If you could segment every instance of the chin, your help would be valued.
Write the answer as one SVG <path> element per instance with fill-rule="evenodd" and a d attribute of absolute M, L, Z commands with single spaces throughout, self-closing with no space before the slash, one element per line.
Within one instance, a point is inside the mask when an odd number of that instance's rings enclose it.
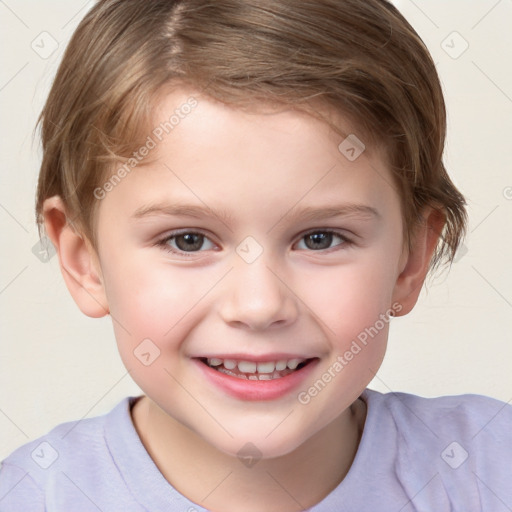
<path fill-rule="evenodd" d="M 244 457 L 254 457 L 260 459 L 273 459 L 285 456 L 300 448 L 311 437 L 303 432 L 297 432 L 280 426 L 274 431 L 269 434 L 267 428 L 264 435 L 261 429 L 240 429 L 239 432 L 230 430 L 233 437 L 224 436 L 220 439 L 209 436 L 202 437 L 206 442 L 220 451 L 232 457 L 236 457 L 240 459 Z M 282 432 L 278 432 L 279 428 Z"/>

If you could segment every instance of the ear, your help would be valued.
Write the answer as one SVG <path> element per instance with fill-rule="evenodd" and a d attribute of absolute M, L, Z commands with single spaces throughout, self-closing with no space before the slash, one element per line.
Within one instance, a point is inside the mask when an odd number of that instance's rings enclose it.
<path fill-rule="evenodd" d="M 57 250 L 61 271 L 68 289 L 81 311 L 88 316 L 98 318 L 107 315 L 109 311 L 98 258 L 95 251 L 89 241 L 71 224 L 67 215 L 65 206 L 60 196 L 54 196 L 45 200 L 43 207 L 43 211 L 45 227 L 48 236 Z"/>
<path fill-rule="evenodd" d="M 401 266 L 400 273 L 397 279 L 393 293 L 393 302 L 401 303 L 402 309 L 394 314 L 397 316 L 404 316 L 412 310 L 416 303 L 428 271 L 430 262 L 445 222 L 445 217 L 442 212 L 429 206 L 424 212 L 421 223 L 416 228 L 410 250 L 404 249 L 404 256 L 401 261 Z"/>

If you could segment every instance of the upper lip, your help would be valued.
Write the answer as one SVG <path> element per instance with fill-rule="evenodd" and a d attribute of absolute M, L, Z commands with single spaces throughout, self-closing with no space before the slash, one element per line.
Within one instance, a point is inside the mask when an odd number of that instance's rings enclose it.
<path fill-rule="evenodd" d="M 317 356 L 305 355 L 301 354 L 279 353 L 265 354 L 253 355 L 237 353 L 233 354 L 228 354 L 224 353 L 220 354 L 210 354 L 197 356 L 193 356 L 193 358 L 204 359 L 210 359 L 214 358 L 219 359 L 225 359 L 241 361 L 260 362 L 273 361 L 297 359 L 304 360 L 315 358 Z"/>

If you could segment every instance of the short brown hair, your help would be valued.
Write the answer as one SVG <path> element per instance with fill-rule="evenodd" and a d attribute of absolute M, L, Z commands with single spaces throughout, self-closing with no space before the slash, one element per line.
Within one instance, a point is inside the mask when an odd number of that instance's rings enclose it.
<path fill-rule="evenodd" d="M 441 88 L 434 63 L 420 37 L 392 4 L 384 0 L 100 0 L 79 24 L 67 48 L 41 116 L 43 159 L 38 183 L 36 213 L 41 226 L 43 200 L 54 195 L 62 197 L 71 217 L 94 244 L 94 213 L 97 203 L 93 191 L 112 170 L 113 163 L 127 158 L 147 135 L 152 112 L 159 94 L 174 83 L 188 84 L 204 91 L 210 97 L 240 108 L 269 103 L 292 106 L 319 116 L 318 104 L 348 117 L 357 129 L 359 138 L 383 146 L 401 198 L 405 239 L 410 241 L 413 230 L 425 207 L 434 205 L 447 219 L 430 267 L 446 257 L 451 262 L 466 230 L 465 200 L 449 178 L 442 160 L 446 128 L 446 112 Z"/>

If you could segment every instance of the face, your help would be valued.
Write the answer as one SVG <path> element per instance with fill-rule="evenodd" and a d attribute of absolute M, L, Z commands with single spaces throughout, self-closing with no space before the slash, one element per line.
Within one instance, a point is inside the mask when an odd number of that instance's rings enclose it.
<path fill-rule="evenodd" d="M 246 442 L 253 442 L 266 458 L 289 453 L 341 415 L 362 392 L 380 366 L 385 350 L 394 288 L 402 266 L 403 246 L 400 202 L 381 154 L 367 150 L 357 157 L 338 148 L 343 138 L 331 132 L 325 124 L 293 110 L 242 112 L 197 95 L 193 109 L 181 109 L 178 122 L 168 134 L 161 130 L 150 134 L 152 163 L 135 167 L 106 193 L 98 209 L 97 226 L 99 266 L 121 356 L 136 383 L 163 412 L 224 452 L 235 455 Z M 192 93 L 182 89 L 166 97 L 156 113 L 155 126 L 185 104 Z"/>

